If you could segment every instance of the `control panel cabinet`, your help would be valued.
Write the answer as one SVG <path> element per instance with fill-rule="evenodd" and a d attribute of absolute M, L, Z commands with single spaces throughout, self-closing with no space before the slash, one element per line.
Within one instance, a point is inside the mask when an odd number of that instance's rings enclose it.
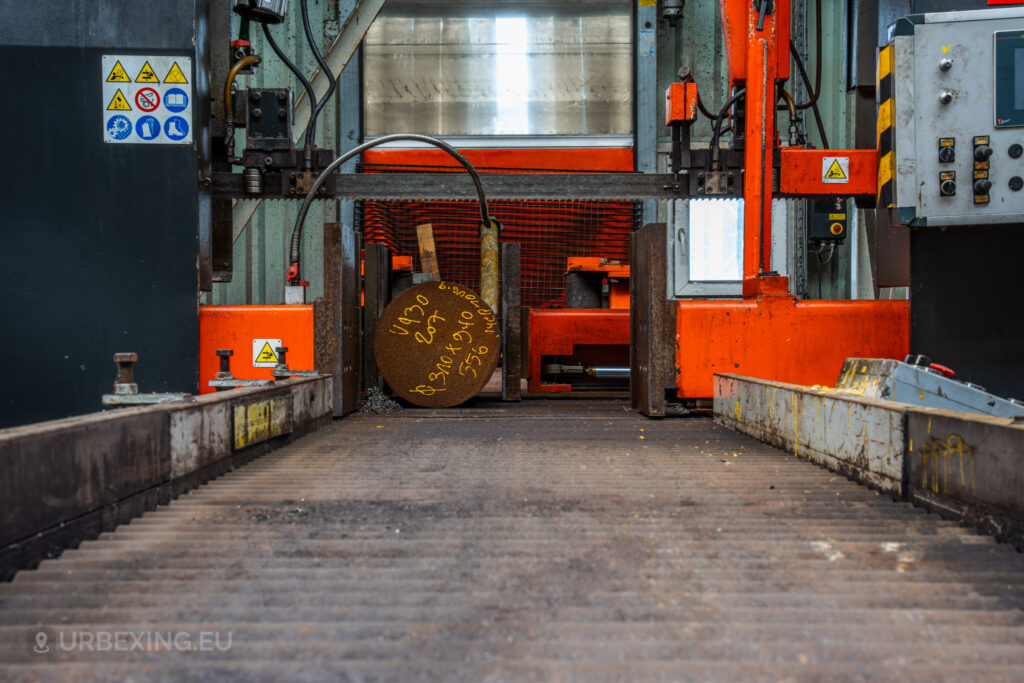
<path fill-rule="evenodd" d="M 894 210 L 899 223 L 912 226 L 973 225 L 1021 222 L 1024 215 L 1024 9 L 997 9 L 916 15 L 899 20 L 890 30 L 891 43 L 880 52 L 879 88 L 880 206 Z"/>

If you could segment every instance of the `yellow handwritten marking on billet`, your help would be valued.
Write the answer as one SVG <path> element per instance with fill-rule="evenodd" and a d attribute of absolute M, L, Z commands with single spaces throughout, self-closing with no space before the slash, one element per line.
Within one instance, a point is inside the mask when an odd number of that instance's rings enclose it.
<path fill-rule="evenodd" d="M 119 60 L 115 64 L 105 82 L 121 82 L 130 83 L 131 80 L 126 71 Z"/>
<path fill-rule="evenodd" d="M 953 45 L 949 45 L 947 46 L 941 46 L 942 52 L 943 54 L 947 54 L 951 49 Z"/>
<path fill-rule="evenodd" d="M 164 83 L 172 83 L 185 84 L 189 82 L 176 61 L 174 63 L 164 79 Z"/>
<path fill-rule="evenodd" d="M 147 60 L 134 81 L 138 83 L 160 83 L 160 80 L 155 73 L 149 62 Z"/>
<path fill-rule="evenodd" d="M 118 89 L 108 105 L 107 110 L 110 111 L 131 111 L 131 108 L 127 100 L 120 89 Z"/>

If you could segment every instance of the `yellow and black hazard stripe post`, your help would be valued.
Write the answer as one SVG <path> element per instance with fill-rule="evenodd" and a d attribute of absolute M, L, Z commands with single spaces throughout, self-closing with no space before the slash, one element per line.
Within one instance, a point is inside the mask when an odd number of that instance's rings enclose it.
<path fill-rule="evenodd" d="M 896 165 L 893 134 L 894 112 L 893 93 L 894 45 L 890 44 L 880 50 L 879 56 L 877 89 L 878 97 L 877 147 L 879 154 L 879 164 L 877 184 L 877 206 L 881 208 L 890 208 L 894 206 L 895 186 L 895 169 Z"/>

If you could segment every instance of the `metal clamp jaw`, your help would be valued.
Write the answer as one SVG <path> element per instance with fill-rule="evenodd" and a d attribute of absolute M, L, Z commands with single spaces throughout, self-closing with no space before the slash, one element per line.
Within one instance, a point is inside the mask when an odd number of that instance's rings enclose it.
<path fill-rule="evenodd" d="M 215 389 L 219 392 L 242 387 L 255 387 L 268 386 L 274 383 L 272 380 L 260 380 L 238 379 L 234 377 L 230 369 L 230 359 L 234 351 L 227 349 L 219 349 L 215 352 L 219 358 L 220 366 L 220 370 L 216 375 L 214 379 L 208 382 L 208 386 Z"/>
<path fill-rule="evenodd" d="M 114 393 L 102 395 L 102 405 L 106 407 L 120 407 L 137 406 L 170 403 L 181 403 L 194 401 L 194 397 L 187 393 L 138 393 L 138 386 L 134 381 L 134 363 L 138 361 L 138 354 L 130 352 L 114 353 L 113 359 L 118 369 L 117 377 L 114 386 Z"/>
<path fill-rule="evenodd" d="M 323 373 L 319 371 L 293 370 L 289 370 L 286 360 L 287 347 L 277 347 L 275 350 L 279 362 L 271 372 L 272 377 L 276 380 L 280 380 L 298 377 L 301 378 L 318 378 L 323 377 Z"/>

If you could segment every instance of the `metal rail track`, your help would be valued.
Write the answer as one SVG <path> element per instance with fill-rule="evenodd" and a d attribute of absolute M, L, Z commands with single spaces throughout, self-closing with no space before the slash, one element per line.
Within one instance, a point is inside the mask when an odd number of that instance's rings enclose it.
<path fill-rule="evenodd" d="M 459 411 L 412 410 L 394 415 L 348 418 L 220 478 L 152 513 L 0 585 L 0 679 L 15 680 L 130 678 L 137 680 L 424 680 L 642 680 L 837 679 L 1024 680 L 1024 558 L 1010 548 L 702 419 L 644 420 L 617 401 L 544 401 L 512 407 L 483 402 Z M 81 633 L 124 632 L 132 649 L 99 652 L 82 649 Z M 164 632 L 187 633 L 192 652 L 176 646 L 135 649 L 133 638 Z M 216 633 L 221 648 L 197 649 L 203 631 Z M 46 632 L 50 653 L 36 654 L 38 632 Z"/>

